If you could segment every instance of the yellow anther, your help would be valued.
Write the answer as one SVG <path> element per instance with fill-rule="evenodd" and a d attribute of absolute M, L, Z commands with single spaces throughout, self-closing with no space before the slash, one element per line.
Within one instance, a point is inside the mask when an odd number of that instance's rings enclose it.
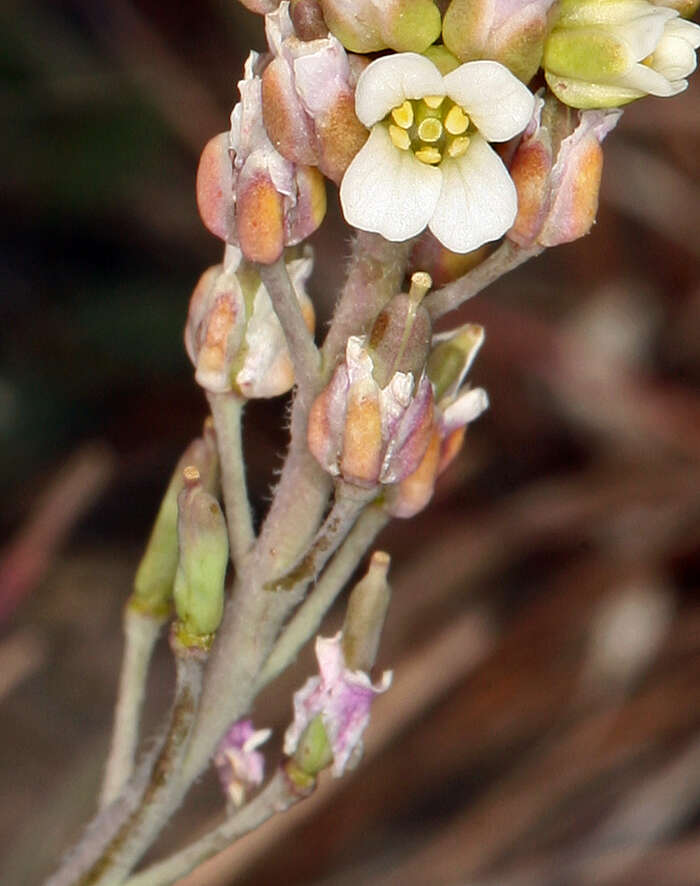
<path fill-rule="evenodd" d="M 439 163 L 442 159 L 441 152 L 436 148 L 432 146 L 428 146 L 420 149 L 414 153 L 417 159 L 426 164 L 433 165 Z"/>
<path fill-rule="evenodd" d="M 469 125 L 469 118 L 460 106 L 454 105 L 445 118 L 444 123 L 445 129 L 452 135 L 460 135 L 466 131 Z"/>
<path fill-rule="evenodd" d="M 450 157 L 455 158 L 463 156 L 466 152 L 470 143 L 470 138 L 466 136 L 460 136 L 451 140 L 447 147 L 447 152 Z"/>
<path fill-rule="evenodd" d="M 432 95 L 423 97 L 423 101 L 426 106 L 431 109 L 438 109 L 444 100 L 445 96 L 436 95 Z"/>
<path fill-rule="evenodd" d="M 403 129 L 409 129 L 413 122 L 414 116 L 412 104 L 406 99 L 400 106 L 394 108 L 391 112 L 391 116 L 396 124 Z"/>
<path fill-rule="evenodd" d="M 428 118 L 423 120 L 418 127 L 418 135 L 423 142 L 437 142 L 443 134 L 443 126 L 440 120 L 433 118 Z"/>
<path fill-rule="evenodd" d="M 402 150 L 408 150 L 411 145 L 410 136 L 406 130 L 392 124 L 389 127 L 389 133 L 392 143 L 398 148 Z"/>

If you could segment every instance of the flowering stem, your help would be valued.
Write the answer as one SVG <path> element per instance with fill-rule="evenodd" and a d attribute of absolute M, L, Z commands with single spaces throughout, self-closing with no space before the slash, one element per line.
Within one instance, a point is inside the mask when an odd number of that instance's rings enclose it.
<path fill-rule="evenodd" d="M 121 670 L 119 689 L 111 747 L 100 798 L 100 808 L 106 807 L 119 795 L 131 776 L 139 731 L 140 715 L 145 693 L 145 685 L 152 653 L 165 619 L 158 618 L 127 605 L 124 615 L 124 627 L 125 647 Z"/>
<path fill-rule="evenodd" d="M 333 320 L 322 348 L 324 375 L 329 377 L 338 357 L 344 350 L 348 337 L 364 333 L 390 298 L 400 291 L 413 241 L 393 243 L 376 234 L 359 231 L 355 237 L 348 274 L 342 294 L 335 310 Z"/>
<path fill-rule="evenodd" d="M 208 393 L 207 396 L 215 426 L 222 477 L 222 487 L 232 560 L 235 566 L 239 568 L 245 556 L 251 548 L 255 539 L 245 477 L 245 466 L 242 447 L 241 422 L 245 401 L 232 393 Z"/>
<path fill-rule="evenodd" d="M 305 644 L 317 631 L 325 614 L 332 605 L 379 532 L 383 529 L 389 519 L 385 511 L 378 505 L 371 505 L 361 515 L 324 572 L 316 586 L 294 616 L 279 638 L 257 680 L 256 692 L 260 691 L 287 667 Z"/>
<path fill-rule="evenodd" d="M 342 486 L 338 487 L 333 505 L 306 554 L 291 570 L 282 575 L 267 582 L 264 589 L 275 592 L 287 592 L 293 590 L 300 584 L 307 584 L 316 578 L 325 564 L 343 541 L 364 508 L 377 494 L 376 490 L 359 490 Z"/>
<path fill-rule="evenodd" d="M 202 654 L 185 652 L 177 655 L 177 686 L 168 731 L 155 757 L 148 780 L 135 807 L 116 828 L 106 828 L 106 837 L 89 832 L 73 854 L 69 856 L 63 866 L 47 881 L 46 886 L 119 886 L 155 836 L 173 813 L 173 788 L 188 745 L 197 710 L 201 690 L 204 659 Z M 148 844 L 144 845 L 143 834 L 149 834 Z M 86 841 L 97 844 L 85 846 Z"/>
<path fill-rule="evenodd" d="M 312 335 L 306 325 L 283 259 L 279 259 L 275 264 L 258 266 L 260 276 L 266 288 L 285 335 L 295 373 L 295 380 L 300 393 L 305 397 L 316 394 L 318 387 L 320 356 Z"/>
<path fill-rule="evenodd" d="M 133 876 L 126 881 L 125 886 L 167 886 L 188 873 L 204 861 L 224 849 L 236 840 L 258 827 L 276 813 L 285 811 L 297 802 L 307 796 L 309 792 L 299 793 L 283 771 L 279 770 L 259 795 L 220 825 L 179 852 Z"/>
<path fill-rule="evenodd" d="M 543 252 L 543 247 L 535 246 L 528 249 L 522 249 L 506 239 L 490 256 L 463 276 L 428 295 L 423 302 L 433 321 L 453 310 L 510 271 Z"/>

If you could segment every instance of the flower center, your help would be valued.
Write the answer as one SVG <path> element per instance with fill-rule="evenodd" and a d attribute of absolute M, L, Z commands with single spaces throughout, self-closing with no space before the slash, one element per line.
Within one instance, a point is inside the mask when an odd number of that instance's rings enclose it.
<path fill-rule="evenodd" d="M 474 130 L 469 117 L 461 106 L 445 96 L 428 96 L 417 100 L 405 100 L 400 106 L 394 107 L 385 120 L 392 143 L 401 150 L 412 151 L 418 160 L 429 165 L 436 165 L 446 157 L 458 158 L 465 153 L 470 143 L 469 132 Z"/>

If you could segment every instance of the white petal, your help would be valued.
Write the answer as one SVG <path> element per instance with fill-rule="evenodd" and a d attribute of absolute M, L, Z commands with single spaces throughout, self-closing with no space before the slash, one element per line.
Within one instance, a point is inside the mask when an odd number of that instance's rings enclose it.
<path fill-rule="evenodd" d="M 462 253 L 470 251 L 489 241 L 497 239 L 513 225 L 517 210 L 517 194 L 512 181 L 502 161 L 491 147 L 478 135 L 474 135 L 466 153 L 456 160 L 450 159 L 444 161 L 440 168 L 443 174 L 442 190 L 434 213 L 429 223 L 430 230 L 449 250 Z"/>
<path fill-rule="evenodd" d="M 369 128 L 382 119 L 395 107 L 400 106 L 405 99 L 416 99 L 428 95 L 445 95 L 445 89 L 442 76 L 434 64 L 425 57 L 416 53 L 400 53 L 381 57 L 370 64 L 359 77 L 356 89 L 356 113 L 361 122 Z"/>
<path fill-rule="evenodd" d="M 502 65 L 494 61 L 483 60 L 465 63 L 444 77 L 447 94 L 457 103 L 462 105 L 481 133 L 489 141 L 505 141 L 516 135 L 526 127 L 532 116 L 534 108 L 534 97 L 527 87 Z"/>
<path fill-rule="evenodd" d="M 649 14 L 634 19 L 623 24 L 616 25 L 609 28 L 610 32 L 615 34 L 622 39 L 629 49 L 633 61 L 640 62 L 648 56 L 652 54 L 662 38 L 667 18 L 659 14 L 657 9 L 650 7 L 653 11 Z"/>
<path fill-rule="evenodd" d="M 409 151 L 401 151 L 392 144 L 385 126 L 375 125 L 368 140 L 349 166 L 341 183 L 340 198 L 345 217 L 350 226 L 377 233 L 394 242 L 403 241 L 420 233 L 426 226 L 433 212 L 440 194 L 441 174 L 439 169 L 422 163 Z"/>
<path fill-rule="evenodd" d="M 634 64 L 626 73 L 614 78 L 614 84 L 625 88 L 638 90 L 643 93 L 664 97 L 669 97 L 677 91 L 665 76 L 642 64 Z"/>
<path fill-rule="evenodd" d="M 695 54 L 695 50 L 700 42 L 700 27 L 692 23 L 681 20 L 677 20 L 668 24 L 662 39 L 653 54 L 651 66 L 663 76 L 672 81 L 686 78 L 695 70 L 697 62 Z"/>
<path fill-rule="evenodd" d="M 486 391 L 482 388 L 476 388 L 468 391 L 460 396 L 444 410 L 443 415 L 444 428 L 449 433 L 454 430 L 465 426 L 480 416 L 489 407 L 489 400 Z"/>

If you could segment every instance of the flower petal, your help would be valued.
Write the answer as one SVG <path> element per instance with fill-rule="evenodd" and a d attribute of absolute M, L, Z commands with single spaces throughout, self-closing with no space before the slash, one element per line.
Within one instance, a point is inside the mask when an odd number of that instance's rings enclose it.
<path fill-rule="evenodd" d="M 440 194 L 441 174 L 439 169 L 422 163 L 409 151 L 402 151 L 394 146 L 384 125 L 375 125 L 367 142 L 355 157 L 344 175 L 340 190 L 340 198 L 345 218 L 350 225 L 360 229 L 378 233 L 391 241 L 399 242 L 415 236 L 425 228 L 433 212 Z"/>
<path fill-rule="evenodd" d="M 669 16 L 666 10 L 662 11 L 654 7 L 650 7 L 651 11 L 647 14 L 608 28 L 609 33 L 614 34 L 621 38 L 631 53 L 633 61 L 640 62 L 653 53 L 656 47 L 662 38 L 665 26 Z"/>
<path fill-rule="evenodd" d="M 489 141 L 505 141 L 516 135 L 526 127 L 532 116 L 534 107 L 534 97 L 527 87 L 502 65 L 496 61 L 482 60 L 464 64 L 443 78 L 447 94 L 457 103 L 463 106 L 483 136 Z"/>
<path fill-rule="evenodd" d="M 502 161 L 491 147 L 477 134 L 472 137 L 467 152 L 457 160 L 445 159 L 440 168 L 443 174 L 442 189 L 435 211 L 429 223 L 430 230 L 449 250 L 462 253 L 473 250 L 485 243 L 498 238 L 512 226 L 517 212 L 517 196 L 515 187 Z"/>
<path fill-rule="evenodd" d="M 382 57 L 371 63 L 363 72 L 358 80 L 356 90 L 356 113 L 361 122 L 369 128 L 382 119 L 395 107 L 400 106 L 405 99 L 416 99 L 428 95 L 445 95 L 445 89 L 442 76 L 434 64 L 427 58 L 416 53 L 399 53 Z"/>

